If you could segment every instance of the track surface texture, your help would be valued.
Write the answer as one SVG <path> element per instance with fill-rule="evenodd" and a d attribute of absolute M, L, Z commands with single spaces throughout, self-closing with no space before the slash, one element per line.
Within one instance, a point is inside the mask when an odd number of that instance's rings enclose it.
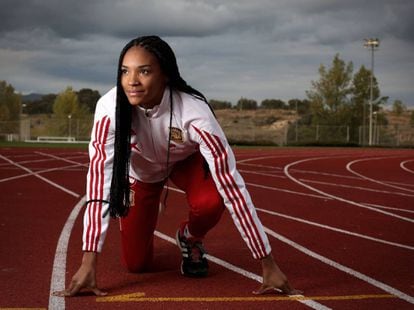
<path fill-rule="evenodd" d="M 251 309 L 414 309 L 414 151 L 406 149 L 310 148 L 235 148 L 239 170 L 246 183 L 271 243 L 276 260 L 294 287 L 304 291 L 303 296 L 286 297 L 277 293 L 257 296 L 251 293 L 260 286 L 261 276 L 260 262 L 254 260 L 226 212 L 218 224 L 207 236 L 204 243 L 209 254 L 210 272 L 208 278 L 196 279 L 182 277 L 179 272 L 180 254 L 174 240 L 175 230 L 188 213 L 184 194 L 171 183 L 166 210 L 160 215 L 155 234 L 155 251 L 154 266 L 150 272 L 139 274 L 128 273 L 120 264 L 119 227 L 117 220 L 112 220 L 103 251 L 99 257 L 98 282 L 101 289 L 109 292 L 108 296 L 99 298 L 86 291 L 74 298 L 51 297 L 51 291 L 64 289 L 81 262 L 81 244 L 83 205 L 88 158 L 85 150 L 65 149 L 3 148 L 0 151 L 0 308 L 57 309 Z"/>

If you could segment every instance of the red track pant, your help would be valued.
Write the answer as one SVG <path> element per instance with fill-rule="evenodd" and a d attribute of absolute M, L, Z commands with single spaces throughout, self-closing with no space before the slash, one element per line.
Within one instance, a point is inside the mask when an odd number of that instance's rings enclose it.
<path fill-rule="evenodd" d="M 131 186 L 131 192 L 133 195 L 133 203 L 127 217 L 121 219 L 121 241 L 123 262 L 128 270 L 132 272 L 138 272 L 145 271 L 149 267 L 153 257 L 153 233 L 155 229 L 158 215 L 159 204 L 164 182 L 154 183 L 144 183 L 137 180 Z M 185 160 L 176 164 L 173 169 L 170 178 L 175 185 L 185 192 L 189 207 L 188 230 L 195 238 L 203 238 L 205 234 L 217 224 L 225 208 L 222 198 L 218 192 L 210 173 L 206 173 L 204 166 L 204 160 L 200 154 L 196 153 Z"/>

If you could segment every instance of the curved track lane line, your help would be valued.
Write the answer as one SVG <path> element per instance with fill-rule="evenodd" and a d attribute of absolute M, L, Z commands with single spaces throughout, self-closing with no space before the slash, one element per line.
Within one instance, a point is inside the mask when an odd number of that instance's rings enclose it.
<path fill-rule="evenodd" d="M 279 191 L 287 193 L 296 195 L 300 195 L 310 197 L 327 200 L 328 200 L 332 199 L 323 195 L 317 195 L 306 193 L 288 190 L 275 187 L 271 187 L 263 185 L 247 182 L 245 182 L 245 184 L 253 187 L 265 189 L 275 191 Z"/>
<path fill-rule="evenodd" d="M 406 165 L 409 161 L 410 162 L 414 161 L 414 160 L 408 160 L 400 163 L 400 167 L 404 170 L 410 173 L 413 173 L 414 175 L 414 170 L 412 170 L 406 167 Z"/>
<path fill-rule="evenodd" d="M 365 205 L 381 209 L 385 209 L 397 211 L 409 213 L 414 213 L 414 210 L 411 210 L 399 208 L 391 207 L 375 204 L 365 203 Z"/>
<path fill-rule="evenodd" d="M 86 196 L 84 196 L 73 209 L 66 222 L 60 236 L 56 250 L 53 266 L 51 281 L 49 300 L 49 305 L 48 309 L 54 309 L 65 310 L 65 298 L 51 295 L 55 291 L 60 291 L 65 289 L 66 259 L 67 255 L 67 251 L 70 235 L 77 217 L 85 201 Z M 244 276 L 262 283 L 262 277 L 233 265 L 218 258 L 207 254 L 207 258 L 213 262 Z M 312 300 L 297 300 L 300 302 L 316 310 L 328 310 L 332 309 Z M 168 236 L 157 231 L 153 233 L 160 238 L 176 245 L 176 240 Z M 170 190 L 174 190 L 181 193 L 185 193 L 183 191 L 173 188 L 169 188 Z"/>
<path fill-rule="evenodd" d="M 325 182 L 312 180 L 306 179 L 300 179 L 300 181 L 304 181 L 304 182 L 330 186 L 347 188 L 356 189 L 363 191 L 373 192 L 399 196 L 414 197 L 414 194 L 411 194 L 393 191 L 387 191 L 369 188 L 368 187 L 364 187 L 349 185 L 339 184 L 335 184 L 331 182 Z"/>
<path fill-rule="evenodd" d="M 83 197 L 73 209 L 61 233 L 56 251 L 52 275 L 50 292 L 65 289 L 65 280 L 66 260 L 67 248 L 71 232 L 75 221 L 83 205 L 85 197 Z M 279 240 L 288 244 L 302 252 L 338 269 L 350 274 L 402 299 L 414 305 L 414 298 L 385 284 L 356 271 L 335 262 L 312 251 L 284 237 L 265 227 L 266 232 Z M 352 201 L 349 201 L 323 192 L 309 186 L 297 180 L 290 175 L 288 171 L 289 167 L 304 161 L 320 159 L 321 158 L 311 158 L 292 163 L 284 167 L 284 172 L 291 180 L 304 186 L 325 196 L 361 207 L 373 209 Z M 49 299 L 49 309 L 65 309 L 65 299 L 51 295 Z M 331 309 L 312 300 L 310 301 L 307 300 L 302 302 L 314 309 Z M 249 277 L 261 283 L 262 277 L 247 271 L 243 271 Z M 225 265 L 226 264 L 232 265 L 217 258 L 209 256 L 209 259 L 216 262 L 221 262 Z M 175 243 L 174 239 L 164 235 L 169 242 Z M 379 212 L 394 216 L 396 215 L 388 212 Z M 158 231 L 156 235 L 162 238 Z M 242 271 L 239 267 L 233 266 L 237 269 Z M 19 167 L 27 171 L 25 167 Z M 37 176 L 36 174 L 29 170 L 31 172 Z"/>
<path fill-rule="evenodd" d="M 411 193 L 414 193 L 414 190 L 412 190 L 402 187 L 394 185 L 368 177 L 353 170 L 351 168 L 352 165 L 358 162 L 367 161 L 384 159 L 388 159 L 390 157 L 378 157 L 374 158 L 360 159 L 349 162 L 346 167 L 348 171 L 349 171 L 354 174 L 357 175 L 366 180 L 389 187 L 402 190 L 405 191 L 407 191 Z"/>
<path fill-rule="evenodd" d="M 304 247 L 297 243 L 275 232 L 266 227 L 264 227 L 266 233 L 281 241 L 282 242 L 287 244 L 301 252 L 322 262 L 334 268 L 344 272 L 348 274 L 372 285 L 386 292 L 395 296 L 412 304 L 414 304 L 414 297 L 411 296 L 386 284 L 359 272 L 336 262 L 313 251 L 309 249 Z"/>
<path fill-rule="evenodd" d="M 60 291 L 65 289 L 66 260 L 67 256 L 67 250 L 70 237 L 75 221 L 81 209 L 84 204 L 86 196 L 81 198 L 81 199 L 72 210 L 64 226 L 60 235 L 56 250 L 55 255 L 52 272 L 49 299 L 49 304 L 48 309 L 54 309 L 65 310 L 65 298 L 51 295 L 55 291 Z"/>
<path fill-rule="evenodd" d="M 324 157 L 317 157 L 315 158 L 310 158 L 297 161 L 289 164 L 284 167 L 284 171 L 288 178 L 294 182 L 299 184 L 313 191 L 339 201 L 359 207 L 383 214 L 400 219 L 405 221 L 414 223 L 414 219 L 409 218 L 385 211 L 359 203 L 349 200 L 333 195 L 327 193 L 306 184 L 297 179 L 290 175 L 289 168 L 300 163 L 314 160 L 325 159 Z"/>
<path fill-rule="evenodd" d="M 414 250 L 414 246 L 411 246 L 399 243 L 389 241 L 357 233 L 326 225 L 291 216 L 273 211 L 268 210 L 259 208 L 256 207 L 256 210 L 265 213 L 272 215 L 277 216 L 295 221 L 325 229 L 348 235 L 373 241 L 380 243 L 410 250 Z"/>

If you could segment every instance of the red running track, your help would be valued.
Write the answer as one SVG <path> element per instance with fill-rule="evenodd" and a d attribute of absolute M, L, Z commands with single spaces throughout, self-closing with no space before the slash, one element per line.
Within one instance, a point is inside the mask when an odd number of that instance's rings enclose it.
<path fill-rule="evenodd" d="M 405 149 L 291 148 L 235 149 L 238 167 L 246 182 L 267 232 L 277 261 L 295 287 L 305 291 L 303 299 L 288 298 L 277 294 L 257 297 L 250 292 L 260 286 L 260 263 L 254 260 L 240 237 L 227 213 L 204 241 L 210 255 L 210 276 L 204 279 L 183 278 L 179 273 L 180 256 L 172 238 L 178 225 L 187 215 L 184 194 L 173 188 L 170 192 L 167 210 L 159 219 L 156 235 L 156 254 L 153 271 L 143 274 L 129 274 L 120 266 L 118 226 L 116 220 L 112 221 L 105 246 L 99 261 L 98 281 L 101 288 L 109 292 L 108 298 L 98 298 L 86 292 L 79 297 L 65 299 L 50 296 L 50 291 L 64 287 L 78 267 L 81 259 L 82 201 L 85 191 L 85 178 L 88 161 L 86 150 L 60 149 L 4 148 L 0 150 L 0 292 L 0 308 L 61 309 L 131 309 L 139 307 L 143 309 L 362 309 L 414 309 L 414 151 Z"/>

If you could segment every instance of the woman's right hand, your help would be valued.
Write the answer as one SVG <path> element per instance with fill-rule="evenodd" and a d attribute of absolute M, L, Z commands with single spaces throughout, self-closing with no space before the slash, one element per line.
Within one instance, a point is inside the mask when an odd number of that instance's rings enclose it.
<path fill-rule="evenodd" d="M 81 266 L 72 278 L 71 282 L 68 288 L 61 291 L 57 291 L 53 292 L 53 296 L 68 297 L 77 295 L 82 289 L 86 289 L 91 291 L 97 296 L 104 296 L 108 294 L 102 291 L 97 287 L 96 280 L 97 253 L 93 252 L 84 252 Z"/>

